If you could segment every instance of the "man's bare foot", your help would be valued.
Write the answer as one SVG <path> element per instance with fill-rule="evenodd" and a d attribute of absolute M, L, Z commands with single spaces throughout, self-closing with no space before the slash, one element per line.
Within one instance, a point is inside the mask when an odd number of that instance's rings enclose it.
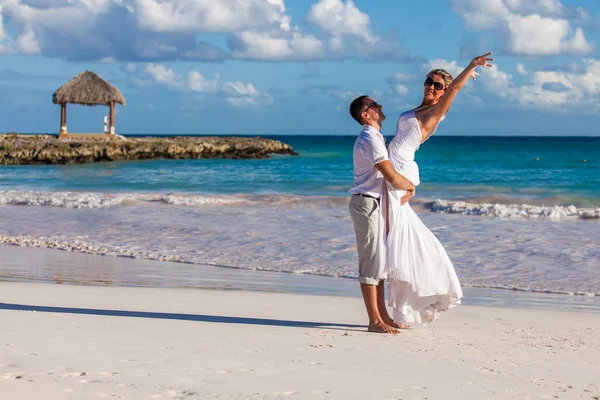
<path fill-rule="evenodd" d="M 374 323 L 369 325 L 368 330 L 368 332 L 378 333 L 395 334 L 401 333 L 394 328 L 382 322 L 377 322 L 379 323 Z"/>
<path fill-rule="evenodd" d="M 399 329 L 408 329 L 412 326 L 401 323 L 398 323 L 394 321 L 389 316 L 386 318 L 384 317 L 382 318 L 385 324 L 394 328 Z"/>

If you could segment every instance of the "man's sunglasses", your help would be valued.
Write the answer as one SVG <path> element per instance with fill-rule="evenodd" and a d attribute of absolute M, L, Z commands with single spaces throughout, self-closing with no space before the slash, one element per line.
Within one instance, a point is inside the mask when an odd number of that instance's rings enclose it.
<path fill-rule="evenodd" d="M 432 86 L 433 84 L 434 89 L 440 91 L 438 90 L 443 90 L 445 89 L 443 84 L 439 82 L 435 82 L 433 79 L 428 77 L 425 81 L 424 84 L 426 86 Z"/>
<path fill-rule="evenodd" d="M 369 105 L 363 112 L 367 112 L 369 109 L 374 108 L 378 108 L 380 107 L 380 103 L 379 105 L 378 103 L 374 101 L 374 102 Z"/>

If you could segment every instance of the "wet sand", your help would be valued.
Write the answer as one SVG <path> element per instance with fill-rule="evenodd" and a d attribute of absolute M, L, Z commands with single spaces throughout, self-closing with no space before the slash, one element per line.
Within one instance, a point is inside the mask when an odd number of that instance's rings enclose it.
<path fill-rule="evenodd" d="M 108 256 L 93 255 L 40 248 L 0 245 L 0 280 L 6 281 L 108 286 L 128 286 L 236 290 L 358 297 L 360 296 L 359 286 L 354 279 L 323 276 L 240 269 L 181 263 L 146 260 Z M 495 289 L 465 287 L 464 305 L 468 305 L 539 309 L 566 311 L 579 311 L 600 313 L 600 297 L 596 296 L 592 297 L 549 293 L 536 293 Z"/>

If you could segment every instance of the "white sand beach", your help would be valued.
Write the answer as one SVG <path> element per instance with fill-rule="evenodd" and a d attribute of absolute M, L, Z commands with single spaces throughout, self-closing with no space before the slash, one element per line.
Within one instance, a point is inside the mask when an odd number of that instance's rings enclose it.
<path fill-rule="evenodd" d="M 600 319 L 599 314 L 467 306 L 457 307 L 430 326 L 406 331 L 396 336 L 366 333 L 364 309 L 361 298 L 218 290 L 86 286 L 7 282 L 0 282 L 0 399 L 237 399 L 600 399 Z"/>

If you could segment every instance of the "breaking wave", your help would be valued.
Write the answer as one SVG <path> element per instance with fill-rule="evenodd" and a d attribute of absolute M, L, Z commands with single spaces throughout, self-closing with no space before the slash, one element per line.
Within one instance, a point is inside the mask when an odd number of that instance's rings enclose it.
<path fill-rule="evenodd" d="M 308 196 L 273 194 L 255 195 L 225 195 L 170 193 L 122 193 L 76 192 L 28 191 L 0 191 L 0 204 L 22 206 L 49 207 L 81 209 L 99 209 L 143 203 L 148 204 L 156 203 L 164 205 L 199 207 L 212 206 L 279 206 L 296 205 L 327 206 L 345 206 L 348 202 L 349 196 Z M 435 200 L 420 198 L 415 198 L 410 204 L 418 211 L 424 209 L 439 213 L 470 215 L 501 218 L 549 219 L 553 220 L 568 219 L 600 219 L 600 207 L 592 208 L 558 205 L 516 204 L 507 203 L 510 199 L 498 199 L 499 202 L 482 202 L 475 199 L 468 201 L 458 201 L 439 199 Z M 531 200 L 532 204 L 540 200 Z"/>
<path fill-rule="evenodd" d="M 86 208 L 90 209 L 99 208 L 106 208 L 118 205 L 128 200 L 133 200 L 134 196 L 125 194 L 108 194 L 80 192 L 56 192 L 34 191 L 17 191 L 12 190 L 8 191 L 0 191 L 0 204 L 26 206 L 54 207 L 65 208 Z"/>
<path fill-rule="evenodd" d="M 574 206 L 543 206 L 523 204 L 508 204 L 486 203 L 479 204 L 462 201 L 450 201 L 438 199 L 426 206 L 432 211 L 444 213 L 483 216 L 505 218 L 527 218 L 560 219 L 567 218 L 571 219 L 575 218 L 586 219 L 600 219 L 600 208 L 578 208 Z"/>

